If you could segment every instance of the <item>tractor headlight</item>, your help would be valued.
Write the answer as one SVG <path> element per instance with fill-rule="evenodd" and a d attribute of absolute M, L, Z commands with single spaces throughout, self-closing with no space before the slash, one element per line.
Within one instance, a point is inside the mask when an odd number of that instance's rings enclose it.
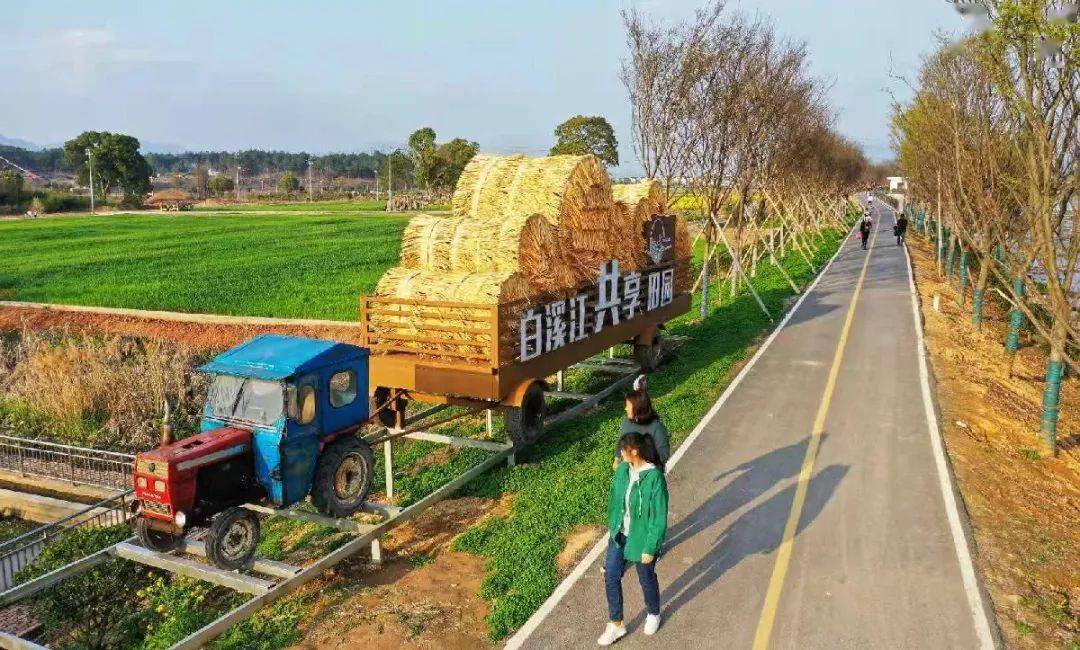
<path fill-rule="evenodd" d="M 178 527 L 183 528 L 186 524 L 186 514 L 181 511 L 177 511 L 174 517 L 174 522 Z"/>
<path fill-rule="evenodd" d="M 136 481 L 137 487 L 144 489 L 147 487 L 147 481 L 145 477 L 138 477 Z"/>
<path fill-rule="evenodd" d="M 154 488 L 153 488 L 155 492 L 161 493 L 165 492 L 165 485 L 164 481 L 160 480 L 155 480 L 154 483 Z"/>

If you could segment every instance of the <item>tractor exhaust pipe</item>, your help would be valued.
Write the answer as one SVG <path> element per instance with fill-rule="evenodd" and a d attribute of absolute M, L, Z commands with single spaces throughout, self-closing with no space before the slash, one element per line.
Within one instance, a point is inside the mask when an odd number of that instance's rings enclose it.
<path fill-rule="evenodd" d="M 173 430 L 171 422 L 171 408 L 169 400 L 166 398 L 164 401 L 164 410 L 161 429 L 161 446 L 167 446 L 173 443 Z"/>

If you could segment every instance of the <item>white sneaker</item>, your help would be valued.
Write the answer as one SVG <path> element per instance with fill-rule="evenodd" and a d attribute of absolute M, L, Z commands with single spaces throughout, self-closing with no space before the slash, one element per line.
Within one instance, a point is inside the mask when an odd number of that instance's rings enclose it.
<path fill-rule="evenodd" d="M 597 640 L 598 646 L 610 646 L 627 634 L 625 625 L 609 622 L 606 627 L 604 632 Z"/>
<path fill-rule="evenodd" d="M 659 614 L 656 615 L 648 614 L 644 624 L 643 631 L 645 635 L 654 635 L 658 630 L 661 623 L 661 618 Z"/>

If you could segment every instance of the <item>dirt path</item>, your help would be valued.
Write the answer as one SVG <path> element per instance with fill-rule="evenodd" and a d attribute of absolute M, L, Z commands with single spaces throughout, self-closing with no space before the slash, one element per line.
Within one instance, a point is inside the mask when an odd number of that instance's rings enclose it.
<path fill-rule="evenodd" d="M 424 648 L 459 650 L 490 647 L 485 621 L 490 604 L 478 595 L 484 575 L 484 560 L 475 556 L 449 550 L 452 540 L 463 531 L 491 516 L 506 516 L 512 503 L 509 497 L 497 501 L 466 497 L 438 503 L 414 520 L 393 531 L 384 542 L 385 565 L 375 570 L 360 562 L 349 562 L 332 571 L 308 592 L 320 594 L 310 609 L 310 618 L 298 648 L 385 650 Z"/>
<path fill-rule="evenodd" d="M 977 548 L 977 562 L 992 600 L 1006 645 L 1018 648 L 1080 648 L 1080 454 L 1080 382 L 1074 378 L 1064 381 L 1059 430 L 1060 453 L 1057 458 L 1041 458 L 1038 452 L 1042 379 L 1045 372 L 1046 352 L 1029 342 L 1017 357 L 1015 377 L 1010 378 L 1004 345 L 1007 314 L 1002 304 L 988 305 L 989 317 L 980 334 L 970 325 L 970 311 L 957 307 L 955 291 L 939 279 L 928 241 L 915 236 L 910 246 L 915 269 L 946 444 L 971 521 Z M 936 313 L 932 307 L 934 294 L 940 294 L 942 311 Z"/>

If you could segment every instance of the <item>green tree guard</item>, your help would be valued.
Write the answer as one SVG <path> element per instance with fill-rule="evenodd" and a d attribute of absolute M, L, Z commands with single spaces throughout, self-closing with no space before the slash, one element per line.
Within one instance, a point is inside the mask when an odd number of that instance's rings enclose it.
<path fill-rule="evenodd" d="M 1043 411 L 1041 425 L 1041 432 L 1043 440 L 1050 454 L 1056 454 L 1056 437 L 1059 412 L 1059 402 L 1062 378 L 1064 371 L 1064 361 L 1050 361 L 1048 364 L 1043 396 Z"/>
<path fill-rule="evenodd" d="M 1006 342 L 1006 348 L 1009 354 L 1015 355 L 1019 348 L 1019 334 L 1025 323 L 1025 317 L 1023 312 L 1018 306 L 1014 306 L 1010 313 L 1010 322 Z M 1013 292 L 1017 300 L 1021 300 L 1025 292 L 1025 284 L 1023 278 L 1015 278 L 1013 281 Z"/>
<path fill-rule="evenodd" d="M 950 240 L 950 236 L 947 231 L 944 235 L 944 239 L 948 248 L 946 260 L 946 278 L 951 283 L 953 274 L 955 253 L 956 248 L 955 245 L 951 246 L 947 245 Z"/>
<path fill-rule="evenodd" d="M 959 260 L 958 285 L 959 292 L 958 299 L 958 304 L 962 306 L 966 298 L 966 290 L 969 283 L 968 258 L 968 251 L 961 247 L 961 252 Z"/>

